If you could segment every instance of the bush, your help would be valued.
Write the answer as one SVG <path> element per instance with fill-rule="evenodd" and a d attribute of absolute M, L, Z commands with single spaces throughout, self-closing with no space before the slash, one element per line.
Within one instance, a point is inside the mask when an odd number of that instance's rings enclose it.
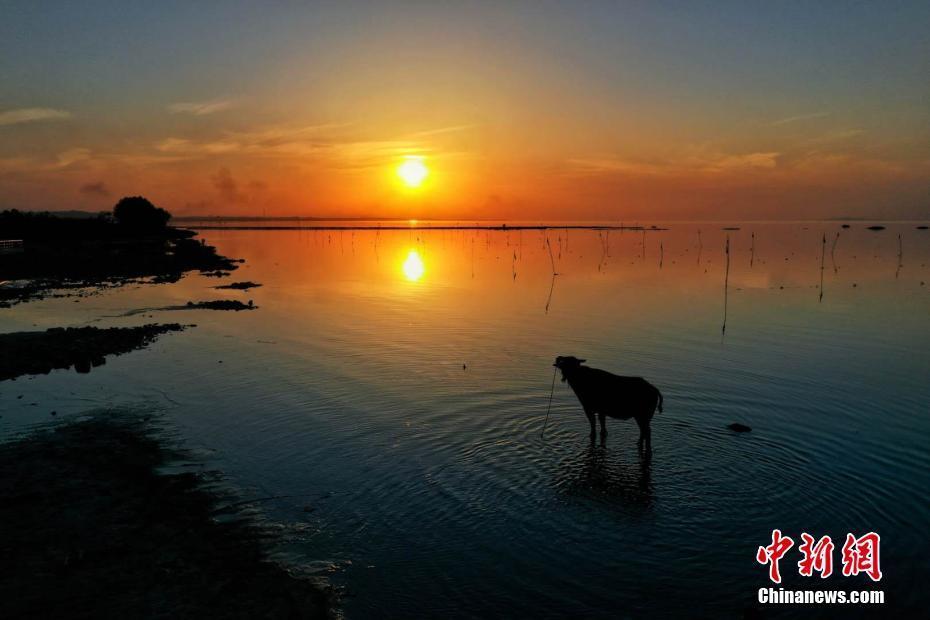
<path fill-rule="evenodd" d="M 149 200 L 141 196 L 135 196 L 121 198 L 113 210 L 113 216 L 120 225 L 137 230 L 159 230 L 164 229 L 172 215 L 168 211 L 154 206 Z"/>

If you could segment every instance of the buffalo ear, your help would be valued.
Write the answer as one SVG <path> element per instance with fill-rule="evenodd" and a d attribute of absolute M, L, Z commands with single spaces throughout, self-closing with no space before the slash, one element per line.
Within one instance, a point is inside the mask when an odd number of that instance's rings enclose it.
<path fill-rule="evenodd" d="M 579 358 L 578 363 L 581 364 L 587 361 L 586 359 L 580 359 Z"/>

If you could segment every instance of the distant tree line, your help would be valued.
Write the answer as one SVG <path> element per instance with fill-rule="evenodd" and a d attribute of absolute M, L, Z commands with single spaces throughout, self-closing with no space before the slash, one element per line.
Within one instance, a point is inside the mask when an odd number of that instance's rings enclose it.
<path fill-rule="evenodd" d="M 128 235 L 160 235 L 168 232 L 167 225 L 172 215 L 166 210 L 155 206 L 147 199 L 141 196 L 129 196 L 119 200 L 111 212 L 101 212 L 95 216 L 81 217 L 63 217 L 50 212 L 25 212 L 14 209 L 0 212 L 0 239 L 48 239 L 52 238 L 85 239 L 111 238 Z"/>
<path fill-rule="evenodd" d="M 155 206 L 147 199 L 141 196 L 133 196 L 120 199 L 114 207 L 113 216 L 118 224 L 131 228 L 141 230 L 153 230 L 164 229 L 172 215 L 164 209 Z"/>

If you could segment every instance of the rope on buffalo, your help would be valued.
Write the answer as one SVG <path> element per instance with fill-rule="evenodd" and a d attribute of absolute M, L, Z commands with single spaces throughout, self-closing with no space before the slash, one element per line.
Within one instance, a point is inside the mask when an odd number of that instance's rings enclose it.
<path fill-rule="evenodd" d="M 556 379 L 557 368 L 554 368 L 553 373 L 552 382 L 545 420 L 543 428 L 540 435 L 542 440 L 547 426 L 549 414 L 551 410 L 551 406 L 554 390 L 555 379 Z"/>

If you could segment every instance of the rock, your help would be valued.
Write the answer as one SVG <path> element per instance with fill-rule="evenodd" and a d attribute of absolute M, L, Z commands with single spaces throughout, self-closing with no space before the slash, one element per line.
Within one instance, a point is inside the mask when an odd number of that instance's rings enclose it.
<path fill-rule="evenodd" d="M 752 429 L 748 426 L 738 423 L 732 423 L 727 426 L 727 428 L 735 432 L 739 433 L 750 432 Z"/>
<path fill-rule="evenodd" d="M 202 271 L 201 274 L 207 277 L 211 277 L 220 278 L 226 277 L 230 275 L 230 272 L 226 271 L 218 270 L 212 271 L 205 271 L 207 272 Z"/>
<path fill-rule="evenodd" d="M 237 300 L 211 300 L 209 301 L 203 301 L 195 302 L 191 301 L 187 302 L 186 306 L 176 307 L 170 307 L 162 308 L 162 310 L 186 309 L 198 309 L 232 311 L 250 310 L 258 308 L 249 300 L 250 303 L 245 304 Z"/>
<path fill-rule="evenodd" d="M 262 287 L 261 284 L 249 281 L 245 281 L 243 282 L 236 282 L 225 285 L 217 286 L 213 288 L 220 289 L 245 290 L 252 288 Z"/>

